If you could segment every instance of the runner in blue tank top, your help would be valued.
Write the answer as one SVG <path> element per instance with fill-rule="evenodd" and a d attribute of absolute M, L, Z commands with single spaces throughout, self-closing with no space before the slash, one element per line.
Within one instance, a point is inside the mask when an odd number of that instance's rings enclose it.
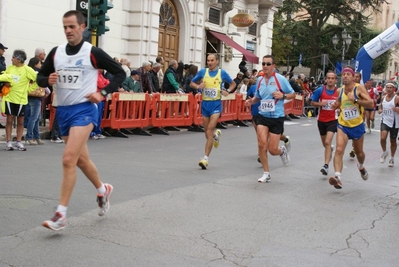
<path fill-rule="evenodd" d="M 271 155 L 280 155 L 281 158 L 284 165 L 289 165 L 289 157 L 287 149 L 283 146 L 279 147 L 279 142 L 281 135 L 284 131 L 284 121 L 285 117 L 284 108 L 284 99 L 294 99 L 295 97 L 294 91 L 285 77 L 275 72 L 275 64 L 274 57 L 270 55 L 265 55 L 263 59 L 262 65 L 264 76 L 257 79 L 257 90 L 254 97 L 246 101 L 246 105 L 251 105 L 260 101 L 258 115 L 256 118 L 258 145 L 258 152 L 264 172 L 261 178 L 258 179 L 258 182 L 269 182 L 271 178 L 268 165 L 267 152 L 270 152 Z"/>

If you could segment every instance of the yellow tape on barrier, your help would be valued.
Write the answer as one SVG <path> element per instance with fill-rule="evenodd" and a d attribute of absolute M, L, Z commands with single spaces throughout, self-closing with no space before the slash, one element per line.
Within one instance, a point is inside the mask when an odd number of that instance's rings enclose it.
<path fill-rule="evenodd" d="M 221 100 L 235 100 L 236 98 L 236 94 L 230 94 L 227 96 L 223 96 L 222 94 Z"/>
<path fill-rule="evenodd" d="M 173 101 L 188 102 L 188 95 L 182 94 L 161 94 L 160 97 L 160 101 Z"/>
<path fill-rule="evenodd" d="M 118 101 L 145 101 L 146 94 L 144 93 L 121 93 L 120 92 Z"/>

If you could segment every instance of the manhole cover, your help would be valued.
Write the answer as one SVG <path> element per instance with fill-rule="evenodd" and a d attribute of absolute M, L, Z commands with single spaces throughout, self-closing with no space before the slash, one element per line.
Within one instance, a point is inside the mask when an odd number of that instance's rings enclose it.
<path fill-rule="evenodd" d="M 0 197 L 0 208 L 6 208 L 22 210 L 27 210 L 35 206 L 43 205 L 46 201 L 44 199 L 40 199 L 23 196 L 4 196 Z"/>

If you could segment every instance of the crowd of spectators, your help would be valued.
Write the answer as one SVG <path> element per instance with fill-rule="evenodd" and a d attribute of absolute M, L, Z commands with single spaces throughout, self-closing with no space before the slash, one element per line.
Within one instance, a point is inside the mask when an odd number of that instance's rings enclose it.
<path fill-rule="evenodd" d="M 119 63 L 126 73 L 126 79 L 120 86 L 119 91 L 133 93 L 168 93 L 195 94 L 199 93 L 197 89 L 190 86 L 191 81 L 198 72 L 198 66 L 191 64 L 185 64 L 181 61 L 170 59 L 166 67 L 163 57 L 157 57 L 154 62 L 150 60 L 142 62 L 140 67 L 136 68 L 132 68 L 131 60 L 126 58 L 120 58 L 115 57 L 114 60 Z M 54 96 L 48 97 L 50 90 L 54 93 L 53 87 L 46 90 L 46 96 L 38 97 L 29 96 L 24 125 L 27 130 L 25 138 L 26 142 L 31 145 L 44 144 L 40 137 L 38 128 L 43 109 L 41 105 L 50 103 Z M 312 92 L 325 83 L 323 80 L 315 81 L 314 77 L 307 77 L 303 74 L 296 75 L 285 71 L 281 74 L 286 77 L 295 92 L 305 97 L 305 107 L 307 102 L 311 98 Z M 246 61 L 242 60 L 238 66 L 238 71 L 234 80 L 236 87 L 229 93 L 237 93 L 246 95 L 248 90 L 252 85 L 256 84 L 256 80 L 262 73 L 255 69 L 250 71 L 246 65 Z M 43 48 L 37 48 L 35 52 L 35 56 L 31 58 L 29 66 L 38 71 L 46 55 Z M 62 143 L 58 130 L 57 120 L 55 120 L 51 140 L 56 143 Z M 3 55 L 7 47 L 0 43 L 0 71 L 6 71 L 6 66 Z M 102 84 L 113 79 L 112 74 L 103 71 L 98 74 Z M 96 129 L 91 136 L 94 139 L 101 139 L 106 137 L 101 134 L 101 129 Z M 381 93 L 384 85 L 380 82 L 376 87 L 379 93 Z M 222 87 L 228 88 L 229 84 L 225 82 Z M 98 84 L 99 90 L 102 85 Z"/>

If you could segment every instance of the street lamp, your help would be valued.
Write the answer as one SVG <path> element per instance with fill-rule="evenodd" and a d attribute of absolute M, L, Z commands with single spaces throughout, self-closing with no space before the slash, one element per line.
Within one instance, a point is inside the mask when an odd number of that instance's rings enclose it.
<path fill-rule="evenodd" d="M 346 29 L 344 29 L 341 34 L 342 40 L 342 47 L 341 49 L 337 49 L 336 46 L 337 45 L 339 41 L 339 37 L 335 34 L 333 38 L 332 36 L 332 42 L 334 46 L 334 49 L 338 51 L 342 50 L 342 62 L 343 62 L 345 57 L 345 53 L 347 52 L 352 41 L 352 37 L 347 33 Z"/>
<path fill-rule="evenodd" d="M 292 38 L 293 37 L 289 37 L 289 41 L 292 46 L 296 46 L 297 45 L 297 41 L 296 37 Z M 289 72 L 289 67 L 290 57 L 290 53 L 288 53 L 287 69 L 287 72 Z"/>

